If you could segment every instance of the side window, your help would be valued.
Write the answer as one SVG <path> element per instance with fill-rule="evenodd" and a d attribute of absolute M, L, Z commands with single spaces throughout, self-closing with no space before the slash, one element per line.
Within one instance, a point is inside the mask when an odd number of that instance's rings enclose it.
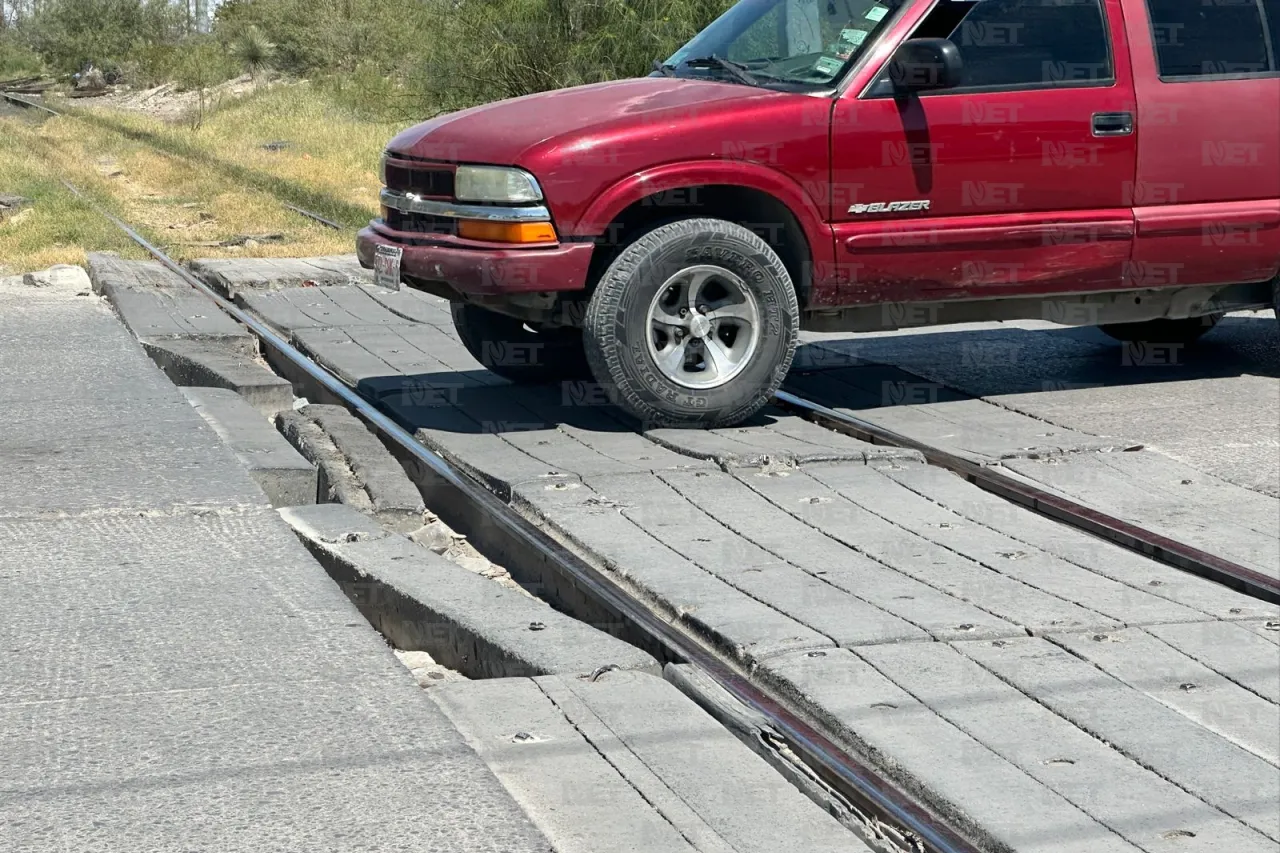
<path fill-rule="evenodd" d="M 1164 78 L 1190 78 L 1207 76 L 1264 74 L 1275 70 L 1264 24 L 1261 4 L 1253 0 L 1147 0 L 1160 75 Z M 1268 18 L 1280 18 L 1280 3 L 1267 3 Z M 1269 21 L 1272 32 L 1278 33 L 1277 21 Z M 1273 50 L 1278 47 L 1273 36 L 1271 40 Z"/>
<path fill-rule="evenodd" d="M 963 88 L 1017 88 L 1037 86 L 1107 82 L 1114 78 L 1107 28 L 1099 0 L 979 0 L 948 37 L 959 49 L 963 64 Z"/>
<path fill-rule="evenodd" d="M 958 47 L 963 65 L 961 86 L 937 94 L 978 90 L 1000 90 L 1104 84 L 1114 81 L 1108 29 L 1099 0 L 941 0 L 915 30 L 912 38 L 947 38 Z M 876 94 L 888 93 L 887 74 L 877 87 Z"/>

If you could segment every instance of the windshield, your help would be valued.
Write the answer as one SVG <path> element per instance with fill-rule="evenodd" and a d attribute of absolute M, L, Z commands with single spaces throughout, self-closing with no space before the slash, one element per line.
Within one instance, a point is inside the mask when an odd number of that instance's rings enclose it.
<path fill-rule="evenodd" d="M 901 0 L 740 0 L 665 62 L 667 69 L 681 76 L 707 76 L 762 85 L 782 83 L 788 88 L 822 88 L 831 84 L 874 39 Z M 726 63 L 749 75 L 726 73 Z"/>

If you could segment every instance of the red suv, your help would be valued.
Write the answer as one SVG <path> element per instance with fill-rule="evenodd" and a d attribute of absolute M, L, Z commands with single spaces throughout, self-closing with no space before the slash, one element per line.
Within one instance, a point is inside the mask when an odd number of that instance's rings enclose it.
<path fill-rule="evenodd" d="M 788 371 L 800 330 L 864 331 L 930 324 L 1027 318 L 1098 327 L 1119 340 L 1188 343 L 1207 331 L 1225 311 L 1274 305 L 1280 264 L 1280 0 L 741 0 L 647 77 L 553 91 L 457 112 L 420 124 L 391 140 L 383 160 L 382 215 L 358 236 L 359 256 L 383 280 L 447 297 L 462 341 L 488 368 L 518 383 L 595 377 L 621 406 L 650 425 L 723 426 L 741 421 L 767 402 Z"/>

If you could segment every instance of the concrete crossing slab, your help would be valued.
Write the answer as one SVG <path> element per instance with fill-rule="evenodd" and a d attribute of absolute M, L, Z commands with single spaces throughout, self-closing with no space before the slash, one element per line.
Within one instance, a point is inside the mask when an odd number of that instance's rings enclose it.
<path fill-rule="evenodd" d="M 1103 851 L 1133 851 L 1139 848 L 1068 800 L 945 719 L 849 650 L 837 649 L 795 653 L 764 662 L 759 677 L 789 697 L 861 755 L 944 818 L 980 840 L 984 849 L 1065 853 L 1099 853 Z"/>
<path fill-rule="evenodd" d="M 1104 634 L 1068 634 L 1051 636 L 1051 641 L 1106 673 L 1199 724 L 1275 765 L 1280 766 L 1280 704 L 1254 694 L 1141 629 L 1132 628 Z M 1280 648 L 1266 658 L 1249 661 L 1252 666 L 1280 673 Z"/>
<path fill-rule="evenodd" d="M 429 695 L 450 716 L 561 853 L 775 853 L 786 849 L 818 853 L 858 853 L 869 849 L 666 681 L 640 673 L 610 672 L 593 681 L 551 676 L 452 684 L 432 690 Z"/>
<path fill-rule="evenodd" d="M 251 354 L 256 350 L 256 342 L 243 327 L 222 311 L 209 299 L 156 261 L 127 261 L 111 255 L 91 253 L 88 259 L 88 268 L 94 291 L 108 299 L 121 319 L 137 338 L 192 338 L 218 341 L 235 350 Z"/>
<path fill-rule="evenodd" d="M 1247 597 L 1221 585 L 1158 563 L 1113 544 L 1021 508 L 984 490 L 976 488 L 950 472 L 935 467 L 886 465 L 877 467 L 885 476 L 970 521 L 999 532 L 1015 541 L 1042 548 L 1073 564 L 1220 619 L 1271 618 L 1280 619 L 1280 607 Z"/>
<path fill-rule="evenodd" d="M 1215 478 L 1156 453 L 1147 451 L 1136 453 L 1082 454 L 1046 461 L 1014 460 L 1004 463 L 1008 469 L 1034 483 L 1161 534 L 1233 560 L 1271 577 L 1280 578 L 1280 500 Z"/>
<path fill-rule="evenodd" d="M 618 501 L 575 481 L 547 485 L 531 484 L 517 488 L 512 502 L 532 520 L 612 574 L 626 589 L 670 620 L 681 625 L 737 660 L 750 664 L 790 650 L 833 646 L 835 641 L 731 585 L 650 536 L 618 512 Z"/>
<path fill-rule="evenodd" d="M 989 671 L 1114 748 L 1272 840 L 1280 842 L 1280 775 L 1276 766 L 1073 655 L 1037 637 L 1018 640 L 957 644 L 957 648 Z"/>
<path fill-rule="evenodd" d="M 881 364 L 792 374 L 784 387 L 802 397 L 975 460 L 1053 456 L 1063 453 L 1112 448 L 1123 440 L 1065 429 L 975 398 L 938 383 Z"/>
<path fill-rule="evenodd" d="M 234 391 L 221 388 L 180 388 L 188 401 L 214 429 L 262 490 L 274 507 L 314 504 L 317 496 L 317 469 L 290 445 L 267 419 Z"/>
<path fill-rule="evenodd" d="M 1209 623 L 1181 626 L 1152 626 L 1147 631 L 1182 653 L 1249 691 L 1274 703 L 1280 703 L 1280 649 L 1272 647 L 1280 642 L 1280 621 L 1268 620 L 1263 622 Z"/>
<path fill-rule="evenodd" d="M 669 486 L 648 473 L 584 479 L 585 484 L 600 496 L 617 496 L 618 511 L 641 531 L 737 589 L 831 638 L 841 646 L 929 639 L 925 631 L 779 559 L 722 527 L 719 523 L 682 498 Z"/>
<path fill-rule="evenodd" d="M 828 351 L 896 367 L 929 381 L 940 383 L 1062 429 L 1126 437 L 1201 471 L 1249 489 L 1280 498 L 1280 459 L 1274 425 L 1280 421 L 1280 394 L 1276 393 L 1280 369 L 1280 349 L 1276 345 L 1277 324 L 1273 310 L 1230 313 L 1194 346 L 1159 348 L 1150 353 L 1120 344 L 1093 327 L 1070 328 L 1037 321 L 973 324 L 864 335 L 805 335 Z"/>
<path fill-rule="evenodd" d="M 832 467 L 809 470 L 808 475 L 866 511 L 887 522 L 891 522 L 928 541 L 974 561 L 992 571 L 1077 604 L 1128 625 L 1194 621 L 1204 617 L 1201 612 L 1154 595 L 1141 587 L 1126 585 L 1063 560 L 1047 550 L 1021 542 L 963 518 L 954 511 L 905 488 L 873 468 Z"/>
<path fill-rule="evenodd" d="M 305 258 L 244 258 L 200 259 L 192 261 L 190 265 L 192 272 L 203 281 L 231 297 L 235 297 L 246 291 L 300 288 L 308 281 L 318 285 L 337 286 L 371 282 L 373 273 L 362 268 L 354 254 Z"/>
<path fill-rule="evenodd" d="M 936 544 L 878 516 L 844 498 L 804 472 L 742 475 L 739 479 L 783 511 L 865 555 L 963 601 L 971 602 L 995 616 L 1014 622 L 1033 634 L 1070 629 L 1104 630 L 1119 627 L 1119 622 L 1064 598 L 1036 588 L 1006 574 L 998 573 L 963 555 Z"/>
<path fill-rule="evenodd" d="M 1007 684 L 943 643 L 862 648 L 854 652 L 932 711 L 1141 850 L 1160 851 L 1274 850 L 1273 842 L 1106 745 Z"/>

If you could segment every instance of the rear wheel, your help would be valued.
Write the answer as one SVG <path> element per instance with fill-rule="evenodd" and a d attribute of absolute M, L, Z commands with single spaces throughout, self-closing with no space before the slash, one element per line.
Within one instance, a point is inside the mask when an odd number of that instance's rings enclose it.
<path fill-rule="evenodd" d="M 544 328 L 467 303 L 455 302 L 451 306 L 454 325 L 464 346 L 487 369 L 513 382 L 524 384 L 544 383 L 589 378 L 590 370 L 585 357 L 581 329 L 561 327 Z"/>
<path fill-rule="evenodd" d="M 625 248 L 602 275 L 589 302 L 584 325 L 584 346 L 594 375 L 620 407 L 647 424 L 656 426 L 719 427 L 741 422 L 766 404 L 789 370 L 798 336 L 798 303 L 789 274 L 775 252 L 764 241 L 743 226 L 717 219 L 688 219 L 655 228 Z"/>
<path fill-rule="evenodd" d="M 1175 319 L 1157 319 L 1144 322 L 1102 325 L 1098 328 L 1107 335 L 1119 341 L 1128 343 L 1183 344 L 1193 343 L 1214 327 L 1224 314 L 1217 313 L 1203 316 Z"/>

